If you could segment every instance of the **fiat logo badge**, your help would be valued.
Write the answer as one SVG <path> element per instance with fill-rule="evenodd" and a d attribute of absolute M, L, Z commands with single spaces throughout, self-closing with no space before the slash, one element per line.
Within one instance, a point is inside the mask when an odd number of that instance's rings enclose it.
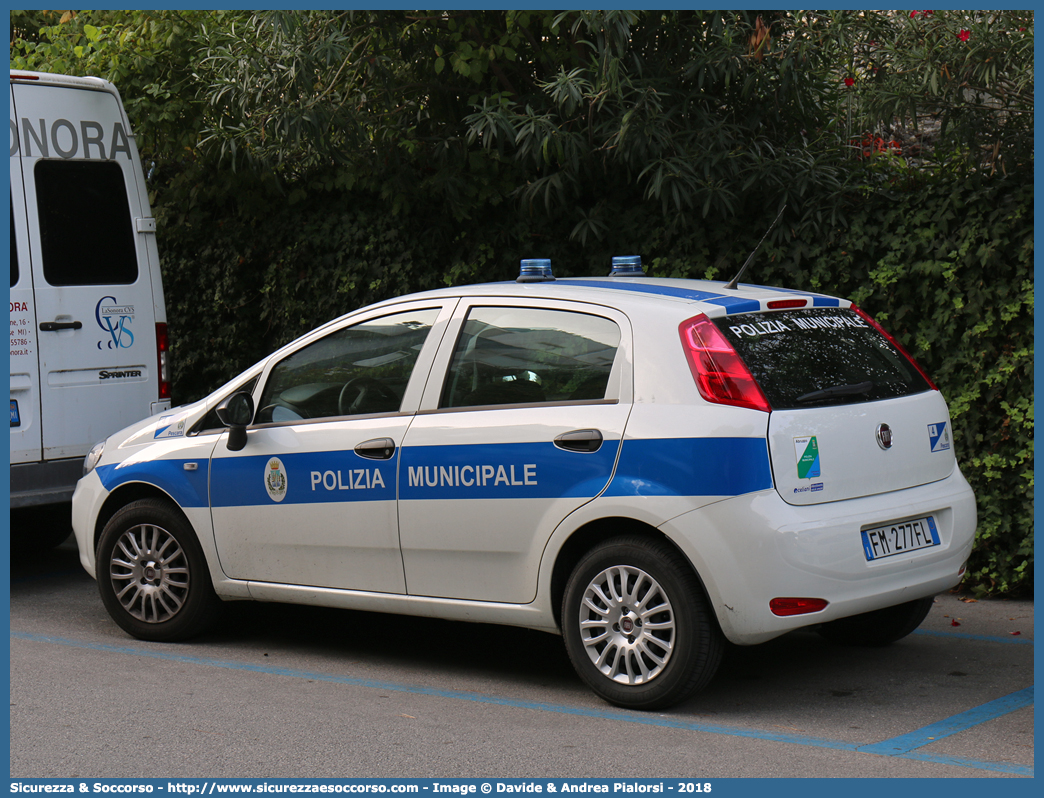
<path fill-rule="evenodd" d="M 876 430 L 876 436 L 877 442 L 881 449 L 886 450 L 890 449 L 892 445 L 892 432 L 889 425 L 881 423 Z"/>

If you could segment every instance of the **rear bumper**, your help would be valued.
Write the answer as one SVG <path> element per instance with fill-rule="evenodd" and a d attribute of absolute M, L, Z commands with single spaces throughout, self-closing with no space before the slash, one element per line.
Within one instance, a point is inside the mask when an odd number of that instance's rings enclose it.
<path fill-rule="evenodd" d="M 795 629 L 891 606 L 935 594 L 957 585 L 972 548 L 976 527 L 976 509 L 973 491 L 957 468 L 949 478 L 927 485 L 875 496 L 804 507 L 787 505 L 774 490 L 728 499 L 672 519 L 660 528 L 688 555 L 705 584 L 723 632 L 731 642 L 744 645 L 760 643 Z M 935 517 L 941 542 L 938 546 L 868 562 L 862 548 L 861 529 L 928 515 Z M 821 598 L 830 602 L 822 612 L 781 618 L 770 611 L 769 601 L 781 597 Z"/>

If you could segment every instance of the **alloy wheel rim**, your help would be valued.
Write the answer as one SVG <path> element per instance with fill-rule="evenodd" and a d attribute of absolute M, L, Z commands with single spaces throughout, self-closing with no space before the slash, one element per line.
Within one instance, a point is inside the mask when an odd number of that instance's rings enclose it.
<path fill-rule="evenodd" d="M 590 581 L 582 596 L 579 615 L 581 641 L 591 662 L 603 675 L 620 684 L 629 685 L 645 684 L 659 676 L 667 666 L 673 652 L 677 632 L 674 612 L 667 594 L 654 578 L 639 568 L 631 566 L 613 566 L 602 571 Z"/>
<path fill-rule="evenodd" d="M 185 553 L 174 537 L 159 525 L 141 524 L 130 528 L 120 535 L 112 554 L 109 569 L 110 580 L 116 597 L 123 609 L 134 618 L 145 623 L 156 624 L 170 620 L 182 609 L 188 594 L 190 581 L 188 562 Z"/>

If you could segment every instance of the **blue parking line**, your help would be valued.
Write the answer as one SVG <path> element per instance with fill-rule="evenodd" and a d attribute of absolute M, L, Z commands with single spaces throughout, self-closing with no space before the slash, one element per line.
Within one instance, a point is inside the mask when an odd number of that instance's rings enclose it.
<path fill-rule="evenodd" d="M 176 654 L 171 651 L 93 643 L 11 630 L 10 638 L 110 653 L 147 657 L 153 659 L 275 675 L 389 691 L 422 695 L 561 714 L 744 738 L 787 743 L 819 748 L 874 754 L 1015 775 L 1034 776 L 1034 768 L 1005 762 L 990 762 L 942 755 L 917 753 L 915 749 L 1033 704 L 1033 686 L 907 734 L 874 744 L 860 746 L 849 742 L 794 734 L 746 729 L 687 721 L 623 710 L 597 709 L 518 700 L 465 691 L 449 690 L 255 664 Z"/>
<path fill-rule="evenodd" d="M 1003 716 L 1017 710 L 1032 706 L 1034 702 L 1034 686 L 1025 689 L 974 708 L 900 736 L 874 744 L 861 747 L 857 749 L 864 753 L 891 754 L 904 754 L 937 741 Z"/>

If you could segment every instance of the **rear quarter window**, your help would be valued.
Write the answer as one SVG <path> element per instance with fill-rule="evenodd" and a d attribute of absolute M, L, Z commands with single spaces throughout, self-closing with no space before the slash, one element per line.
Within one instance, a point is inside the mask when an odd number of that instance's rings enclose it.
<path fill-rule="evenodd" d="M 740 355 L 774 409 L 792 409 L 858 403 L 900 397 L 931 390 L 929 385 L 909 360 L 856 313 L 846 308 L 814 308 L 766 313 L 739 314 L 716 319 L 714 323 Z"/>

